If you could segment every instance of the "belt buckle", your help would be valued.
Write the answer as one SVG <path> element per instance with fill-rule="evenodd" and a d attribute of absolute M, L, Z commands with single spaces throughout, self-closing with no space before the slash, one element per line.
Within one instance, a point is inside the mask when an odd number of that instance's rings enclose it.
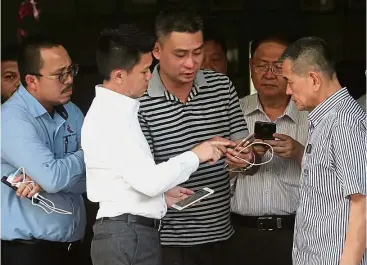
<path fill-rule="evenodd" d="M 258 217 L 257 222 L 258 230 L 263 231 L 271 231 L 274 229 L 272 228 L 266 228 L 265 229 L 263 220 L 271 220 L 274 218 L 270 217 Z"/>

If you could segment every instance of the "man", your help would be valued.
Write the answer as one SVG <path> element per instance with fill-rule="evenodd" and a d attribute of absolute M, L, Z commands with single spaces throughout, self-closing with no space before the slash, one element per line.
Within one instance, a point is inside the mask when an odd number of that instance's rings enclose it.
<path fill-rule="evenodd" d="M 20 46 L 18 64 L 22 85 L 7 102 L 2 105 L 2 116 L 1 125 L 2 135 L 1 140 L 2 176 L 8 176 L 17 172 L 19 167 L 25 170 L 15 177 L 14 182 L 23 181 L 23 174 L 27 174 L 26 183 L 21 183 L 16 192 L 5 185 L 1 185 L 2 220 L 1 235 L 2 262 L 9 265 L 24 264 L 30 265 L 37 264 L 66 264 L 71 263 L 75 260 L 74 251 L 83 237 L 85 228 L 85 211 L 81 194 L 85 191 L 85 169 L 83 152 L 80 148 L 80 133 L 83 117 L 81 111 L 69 100 L 72 93 L 73 80 L 78 71 L 78 66 L 73 64 L 66 50 L 59 43 L 38 37 L 33 37 L 24 41 Z M 34 205 L 25 197 L 31 197 L 38 192 L 45 198 L 53 202 L 56 207 L 72 214 L 62 214 L 54 212 L 46 212 L 42 204 Z"/>
<path fill-rule="evenodd" d="M 300 194 L 300 204 L 297 211 L 296 220 L 293 253 L 293 261 L 295 265 L 316 265 L 330 264 L 351 265 L 366 264 L 366 126 L 366 113 L 349 94 L 346 88 L 341 87 L 335 73 L 334 64 L 329 48 L 322 39 L 315 37 L 307 37 L 298 40 L 289 46 L 282 56 L 283 60 L 283 76 L 288 81 L 287 94 L 292 96 L 298 110 L 306 110 L 310 112 L 308 116 L 309 123 L 308 140 L 302 162 L 302 168 Z"/>
<path fill-rule="evenodd" d="M 245 176 L 241 174 L 234 179 L 235 191 L 231 203 L 232 213 L 232 220 L 235 230 L 235 234 L 231 241 L 230 250 L 232 259 L 231 264 L 242 264 L 242 258 L 251 265 L 273 264 L 292 265 L 292 250 L 294 219 L 299 199 L 298 191 L 299 187 L 300 164 L 307 136 L 307 112 L 298 112 L 294 103 L 286 93 L 286 82 L 283 78 L 281 64 L 278 59 L 289 43 L 288 38 L 281 36 L 267 36 L 252 41 L 250 63 L 251 77 L 257 92 L 240 100 L 242 110 L 250 132 L 254 132 L 255 121 L 275 122 L 277 132 L 274 136 L 276 141 L 265 141 L 273 146 L 274 156 L 271 162 L 264 165 L 252 176 Z M 263 162 L 270 159 L 269 151 L 263 158 Z"/>
<path fill-rule="evenodd" d="M 97 44 L 97 66 L 104 79 L 103 85 L 96 86 L 96 96 L 86 116 L 82 131 L 83 147 L 86 159 L 88 184 L 87 189 L 88 198 L 92 201 L 99 202 L 100 207 L 97 216 L 91 250 L 93 265 L 112 264 L 160 265 L 160 249 L 159 238 L 160 220 L 165 214 L 168 207 L 194 192 L 175 186 L 187 180 L 191 174 L 195 171 L 200 163 L 208 162 L 215 163 L 225 151 L 224 145 L 235 145 L 230 140 L 217 138 L 199 145 L 189 151 L 170 159 L 166 162 L 156 165 L 147 142 L 140 128 L 138 118 L 139 101 L 135 98 L 141 97 L 146 90 L 151 76 L 149 69 L 152 62 L 151 52 L 155 41 L 132 25 L 122 25 L 118 28 L 107 29 L 102 32 Z"/>
<path fill-rule="evenodd" d="M 226 48 L 225 41 L 220 37 L 218 33 L 211 29 L 205 29 L 205 38 L 203 50 L 204 52 L 204 58 L 200 69 L 209 69 L 220 73 L 227 74 L 227 67 Z"/>
<path fill-rule="evenodd" d="M 194 13 L 176 12 L 160 13 L 156 20 L 156 34 L 158 38 L 152 54 L 159 60 L 159 64 L 155 67 L 149 82 L 147 93 L 140 99 L 140 124 L 153 153 L 156 163 L 164 162 L 179 153 L 189 150 L 194 146 L 217 135 L 235 141 L 243 138 L 248 134 L 245 122 L 242 115 L 235 89 L 227 76 L 211 71 L 200 71 L 203 58 L 203 48 L 202 19 Z M 215 193 L 192 207 L 181 211 L 177 211 L 169 209 L 163 221 L 163 227 L 161 233 L 163 264 L 167 265 L 226 264 L 224 248 L 226 241 L 234 234 L 230 221 L 229 182 L 223 159 L 213 165 L 201 164 L 198 169 L 183 186 L 196 191 L 205 187 L 213 189 Z M 244 158 L 252 162 L 252 154 L 248 153 Z"/>
<path fill-rule="evenodd" d="M 18 51 L 18 47 L 15 45 L 11 45 L 3 48 L 1 55 L 1 103 L 4 103 L 8 99 L 9 99 L 19 86 L 20 85 L 20 81 L 17 61 Z"/>

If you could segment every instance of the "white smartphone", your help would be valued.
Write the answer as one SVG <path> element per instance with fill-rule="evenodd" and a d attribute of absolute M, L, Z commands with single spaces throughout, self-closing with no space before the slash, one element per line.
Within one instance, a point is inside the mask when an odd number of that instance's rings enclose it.
<path fill-rule="evenodd" d="M 192 195 L 181 201 L 177 203 L 172 205 L 172 208 L 179 210 L 182 210 L 201 200 L 206 197 L 214 193 L 214 190 L 211 189 L 206 187 L 207 188 L 204 188 L 195 192 L 196 193 Z"/>

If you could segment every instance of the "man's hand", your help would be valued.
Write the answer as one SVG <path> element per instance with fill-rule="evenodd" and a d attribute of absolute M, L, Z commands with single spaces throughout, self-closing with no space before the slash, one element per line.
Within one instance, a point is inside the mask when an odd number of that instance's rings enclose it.
<path fill-rule="evenodd" d="M 257 155 L 261 156 L 261 157 L 265 155 L 265 154 L 270 148 L 269 146 L 262 144 L 254 144 L 252 145 L 253 149 Z M 258 139 L 254 139 L 253 143 L 259 143 L 259 142 L 263 143 L 264 141 L 265 140 Z"/>
<path fill-rule="evenodd" d="M 237 149 L 227 148 L 226 157 L 226 162 L 229 166 L 239 168 L 247 167 L 250 164 L 245 161 L 253 162 L 254 161 L 254 157 L 251 146 L 248 148 L 240 147 L 235 148 Z M 242 152 L 239 151 L 243 150 L 242 151 Z"/>
<path fill-rule="evenodd" d="M 174 204 L 194 194 L 195 193 L 191 190 L 178 186 L 176 186 L 165 192 L 165 200 L 168 207 L 170 207 Z"/>
<path fill-rule="evenodd" d="M 302 160 L 304 150 L 304 146 L 297 141 L 295 140 L 291 137 L 287 135 L 275 133 L 273 136 L 277 139 L 275 140 L 266 140 L 265 142 L 269 144 L 273 147 L 274 154 L 275 154 L 281 157 L 294 160 L 300 165 Z"/>
<path fill-rule="evenodd" d="M 210 164 L 214 164 L 227 152 L 227 148 L 225 147 L 232 146 L 237 146 L 234 142 L 224 138 L 219 137 L 215 137 L 210 140 L 204 142 L 196 146 L 192 149 L 192 153 L 193 152 L 198 156 L 200 163 L 207 162 Z"/>
<path fill-rule="evenodd" d="M 23 198 L 27 197 L 31 197 L 35 195 L 37 193 L 44 190 L 37 184 L 35 183 L 29 183 L 33 181 L 28 175 L 26 175 L 24 180 L 25 184 L 21 184 L 18 188 L 16 194 L 16 195 L 21 197 Z M 12 183 L 18 183 L 23 181 L 23 174 L 19 175 L 17 175 L 14 179 Z"/>

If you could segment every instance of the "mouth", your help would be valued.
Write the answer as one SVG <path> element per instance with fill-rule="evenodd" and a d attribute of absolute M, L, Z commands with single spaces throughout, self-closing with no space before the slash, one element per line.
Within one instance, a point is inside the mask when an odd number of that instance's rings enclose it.
<path fill-rule="evenodd" d="M 263 84 L 260 86 L 266 87 L 270 87 L 277 88 L 278 86 L 274 84 Z"/>
<path fill-rule="evenodd" d="M 195 72 L 191 72 L 193 73 L 184 73 L 183 75 L 186 77 L 190 77 L 194 76 Z"/>

